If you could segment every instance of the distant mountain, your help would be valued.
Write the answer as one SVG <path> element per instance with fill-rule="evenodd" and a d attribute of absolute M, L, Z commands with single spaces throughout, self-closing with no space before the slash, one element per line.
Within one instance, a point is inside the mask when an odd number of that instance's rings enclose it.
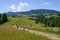
<path fill-rule="evenodd" d="M 34 10 L 27 11 L 21 12 L 7 12 L 8 17 L 9 16 L 13 16 L 19 14 L 24 14 L 28 15 L 33 14 L 43 14 L 47 13 L 56 14 L 60 15 L 60 11 L 53 10 L 43 9 L 38 9 Z"/>

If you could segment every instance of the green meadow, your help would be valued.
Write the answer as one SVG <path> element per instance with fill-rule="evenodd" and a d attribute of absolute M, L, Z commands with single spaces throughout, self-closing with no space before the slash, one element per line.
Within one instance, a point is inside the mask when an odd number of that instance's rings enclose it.
<path fill-rule="evenodd" d="M 39 25 L 34 23 L 34 21 L 31 22 L 30 20 L 27 20 L 28 17 L 25 18 L 22 17 L 23 19 L 19 18 L 8 17 L 9 21 L 1 25 L 0 25 L 0 40 L 48 40 L 48 38 L 47 37 L 39 36 L 39 35 L 32 34 L 28 32 L 25 32 L 26 31 L 18 30 L 18 29 L 12 28 L 12 25 L 18 22 L 20 24 L 20 26 L 28 24 L 28 22 L 32 24 L 35 24 L 33 25 L 34 26 L 34 25 Z M 19 20 L 22 20 L 22 21 L 19 21 Z M 18 21 L 19 21 L 19 22 Z M 22 22 L 23 21 L 23 22 Z M 20 23 L 21 22 L 21 23 Z"/>

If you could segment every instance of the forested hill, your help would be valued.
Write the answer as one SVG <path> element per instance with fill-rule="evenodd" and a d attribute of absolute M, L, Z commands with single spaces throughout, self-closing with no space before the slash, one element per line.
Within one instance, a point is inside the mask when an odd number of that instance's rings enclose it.
<path fill-rule="evenodd" d="M 9 16 L 13 16 L 17 14 L 28 14 L 26 15 L 35 14 L 46 14 L 44 13 L 56 14 L 60 15 L 60 11 L 53 10 L 43 9 L 35 9 L 37 10 L 33 10 L 21 12 L 7 12 L 8 17 Z"/>

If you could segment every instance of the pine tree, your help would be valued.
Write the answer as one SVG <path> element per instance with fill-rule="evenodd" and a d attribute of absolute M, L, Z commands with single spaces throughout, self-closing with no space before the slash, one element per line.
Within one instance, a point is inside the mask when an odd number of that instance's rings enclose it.
<path fill-rule="evenodd" d="M 7 22 L 7 17 L 6 13 L 3 13 L 1 19 L 2 17 L 3 23 L 6 22 Z"/>

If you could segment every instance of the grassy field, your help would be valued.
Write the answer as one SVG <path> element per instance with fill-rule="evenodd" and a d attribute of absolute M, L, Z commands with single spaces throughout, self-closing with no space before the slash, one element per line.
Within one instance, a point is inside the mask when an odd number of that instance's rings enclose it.
<path fill-rule="evenodd" d="M 46 26 L 44 24 L 40 23 L 36 24 L 34 20 L 30 20 L 29 17 L 30 16 L 25 16 L 21 17 L 19 22 L 18 23 L 19 27 L 24 27 L 22 26 L 27 27 L 31 27 L 29 26 L 34 27 L 39 27 Z"/>
<path fill-rule="evenodd" d="M 17 23 L 18 25 L 18 27 L 25 27 L 29 29 L 38 31 L 52 34 L 56 34 L 60 35 L 60 32 L 55 32 L 51 30 L 45 29 L 46 30 L 38 29 L 38 28 L 46 26 L 44 24 L 40 23 L 36 24 L 34 20 L 29 20 L 29 16 L 25 16 L 27 15 L 20 17 L 10 17 L 8 18 L 8 22 L 4 23 L 5 24 L 0 25 L 0 40 L 50 40 L 47 38 L 42 36 L 31 34 L 28 32 L 23 31 L 12 28 L 12 25 Z"/>
<path fill-rule="evenodd" d="M 9 27 L 4 27 L 6 26 L 2 27 L 0 25 L 0 40 L 49 40 L 45 37 L 36 35 L 28 33 L 29 32 L 22 31 Z"/>
<path fill-rule="evenodd" d="M 43 32 L 50 34 L 53 34 L 60 35 L 60 29 L 59 31 L 55 31 L 47 29 L 42 30 L 44 29 L 34 28 L 29 28 L 29 29 L 38 31 Z"/>
<path fill-rule="evenodd" d="M 9 17 L 8 20 L 9 21 L 1 25 L 0 26 L 12 26 L 14 23 L 15 25 L 17 21 L 21 19 L 19 18 L 17 18 Z"/>
<path fill-rule="evenodd" d="M 41 27 L 45 28 L 44 27 L 45 25 L 41 23 L 36 24 L 34 20 L 29 20 L 29 16 L 22 16 L 20 19 L 19 23 L 18 21 L 18 26 L 20 27 L 24 27 L 34 30 L 47 33 L 60 35 L 60 31 L 55 31 L 47 29 L 42 30 L 44 29 L 38 29 Z"/>
<path fill-rule="evenodd" d="M 15 29 L 10 26 L 13 24 L 14 24 L 19 20 L 21 19 L 13 18 L 10 17 L 8 22 L 4 23 L 5 24 L 0 25 L 0 40 L 48 40 L 48 38 L 42 36 L 31 34 L 31 33 L 20 30 Z"/>

